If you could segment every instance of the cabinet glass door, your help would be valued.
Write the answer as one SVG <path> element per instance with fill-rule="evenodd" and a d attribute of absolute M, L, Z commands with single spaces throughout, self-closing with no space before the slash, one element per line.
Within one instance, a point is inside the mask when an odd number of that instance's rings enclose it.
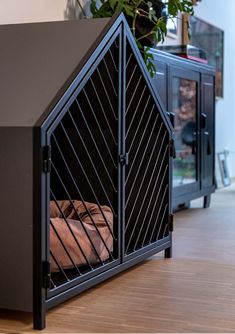
<path fill-rule="evenodd" d="M 173 161 L 173 186 L 177 192 L 177 194 L 184 193 L 190 190 L 194 191 L 199 188 L 198 177 L 198 105 L 198 79 L 197 74 L 192 72 L 192 74 L 183 70 L 178 69 L 174 69 L 171 78 L 171 102 L 170 111 L 174 113 L 174 123 L 175 143 L 176 157 Z"/>
<path fill-rule="evenodd" d="M 196 82 L 191 80 L 174 77 L 173 80 L 174 97 L 173 102 L 173 112 L 175 115 L 175 122 L 174 126 L 175 134 L 175 139 L 176 157 L 173 163 L 173 186 L 179 186 L 195 182 L 196 180 L 196 155 L 195 157 L 196 144 Z"/>

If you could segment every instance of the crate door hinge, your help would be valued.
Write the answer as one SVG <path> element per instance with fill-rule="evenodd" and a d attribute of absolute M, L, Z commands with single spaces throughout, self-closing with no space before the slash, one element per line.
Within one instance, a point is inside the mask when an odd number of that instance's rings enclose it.
<path fill-rule="evenodd" d="M 174 142 L 174 139 L 170 139 L 169 144 L 169 149 L 170 157 L 175 158 L 176 158 L 176 154 Z"/>
<path fill-rule="evenodd" d="M 51 276 L 51 263 L 48 261 L 44 261 L 43 264 L 43 286 L 45 289 L 49 289 L 50 288 Z"/>
<path fill-rule="evenodd" d="M 173 225 L 174 215 L 173 214 L 169 214 L 169 221 L 168 219 L 169 227 L 169 231 L 172 232 L 173 232 Z"/>
<path fill-rule="evenodd" d="M 43 148 L 43 169 L 44 173 L 50 173 L 51 171 L 51 147 L 52 146 L 48 145 Z"/>

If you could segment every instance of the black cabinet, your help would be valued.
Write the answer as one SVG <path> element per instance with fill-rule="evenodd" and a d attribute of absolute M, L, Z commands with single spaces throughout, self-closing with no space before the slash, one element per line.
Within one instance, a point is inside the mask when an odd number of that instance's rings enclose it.
<path fill-rule="evenodd" d="M 209 206 L 210 200 L 210 195 L 215 189 L 214 173 L 215 133 L 214 115 L 215 105 L 215 71 L 209 66 L 172 55 L 168 53 L 153 50 L 154 62 L 156 66 L 156 73 L 153 79 L 153 83 L 166 111 L 171 119 L 174 128 L 175 144 L 175 158 L 173 164 L 173 206 L 176 209 L 182 206 L 187 206 L 191 200 L 204 195 L 204 207 Z"/>

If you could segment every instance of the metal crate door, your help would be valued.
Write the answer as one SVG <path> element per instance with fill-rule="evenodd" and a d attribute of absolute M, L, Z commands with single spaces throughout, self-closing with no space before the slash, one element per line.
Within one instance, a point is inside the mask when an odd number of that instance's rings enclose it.
<path fill-rule="evenodd" d="M 145 252 L 155 247 L 161 243 L 163 239 L 169 236 L 169 227 L 168 223 L 169 213 L 169 135 L 157 106 L 146 81 L 145 77 L 140 68 L 134 53 L 129 45 L 127 45 L 126 62 L 126 124 L 125 128 L 126 150 L 129 156 L 129 162 L 125 170 L 125 206 L 124 241 L 125 247 L 124 256 L 128 259 L 137 255 L 136 252 Z"/>
<path fill-rule="evenodd" d="M 118 132 L 119 110 L 119 37 L 112 40 L 93 66 L 93 70 L 89 69 L 90 76 L 82 82 L 48 132 L 51 150 L 50 197 L 48 220 L 50 225 L 49 229 L 51 272 L 51 282 L 48 292 L 48 299 L 62 292 L 83 282 L 81 292 L 88 281 L 90 285 L 95 284 L 95 280 L 98 275 L 110 269 L 120 263 L 119 237 L 118 192 L 119 183 L 118 170 L 118 158 L 119 143 Z"/>

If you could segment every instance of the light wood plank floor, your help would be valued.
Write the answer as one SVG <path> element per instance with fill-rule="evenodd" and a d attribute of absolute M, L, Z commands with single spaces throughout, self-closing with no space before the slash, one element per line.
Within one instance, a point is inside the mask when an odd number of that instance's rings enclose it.
<path fill-rule="evenodd" d="M 202 200 L 193 201 L 191 209 L 177 213 L 175 217 L 174 250 L 173 258 L 165 260 L 161 253 L 145 261 L 141 264 L 94 288 L 50 311 L 47 317 L 47 328 L 41 333 L 122 332 L 130 333 L 137 332 L 235 332 L 235 186 L 218 191 L 212 198 L 211 208 L 202 210 Z M 0 333 L 6 333 L 33 332 L 31 315 L 23 313 L 6 311 L 0 311 Z"/>

